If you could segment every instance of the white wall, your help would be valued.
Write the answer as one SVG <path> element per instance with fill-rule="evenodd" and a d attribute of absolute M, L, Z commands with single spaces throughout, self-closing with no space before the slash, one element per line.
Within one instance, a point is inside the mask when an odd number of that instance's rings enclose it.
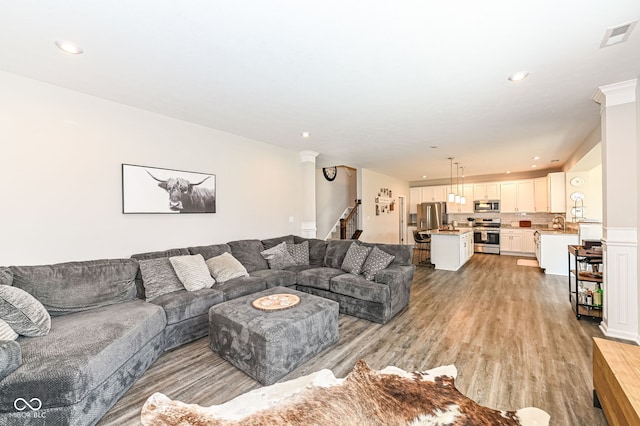
<path fill-rule="evenodd" d="M 409 182 L 402 180 L 366 169 L 362 169 L 360 175 L 360 184 L 362 201 L 363 229 L 363 233 L 360 239 L 367 242 L 388 243 L 396 244 L 400 243 L 400 233 L 398 199 L 398 195 L 405 195 L 408 199 L 409 193 Z M 395 210 L 388 213 L 382 213 L 376 217 L 375 204 L 375 199 L 382 188 L 387 188 L 391 190 L 396 203 Z"/>
<path fill-rule="evenodd" d="M 245 238 L 264 238 L 300 233 L 301 163 L 299 153 L 79 93 L 0 71 L 0 216 L 2 225 L 0 249 L 0 265 L 48 263 L 111 257 L 127 257 L 137 252 L 223 242 Z M 122 215 L 121 163 L 127 163 L 215 174 L 217 185 L 217 214 L 170 215 L 158 214 Z"/>

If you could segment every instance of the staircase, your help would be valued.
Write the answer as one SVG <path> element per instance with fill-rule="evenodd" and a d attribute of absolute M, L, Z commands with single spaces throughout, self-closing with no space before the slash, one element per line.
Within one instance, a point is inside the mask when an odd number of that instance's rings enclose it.
<path fill-rule="evenodd" d="M 333 230 L 327 235 L 326 239 L 359 239 L 363 231 L 357 228 L 358 224 L 360 200 L 356 200 L 355 206 L 349 207 L 343 212 L 342 216 L 334 226 Z"/>

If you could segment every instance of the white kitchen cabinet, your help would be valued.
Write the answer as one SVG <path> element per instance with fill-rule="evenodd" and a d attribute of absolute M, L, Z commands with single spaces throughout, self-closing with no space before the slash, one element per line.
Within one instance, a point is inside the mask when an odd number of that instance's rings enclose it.
<path fill-rule="evenodd" d="M 549 182 L 548 177 L 543 177 L 534 179 L 534 186 L 535 208 L 535 212 L 549 212 Z"/>
<path fill-rule="evenodd" d="M 440 202 L 447 201 L 448 191 L 449 186 L 429 186 L 427 187 L 422 187 L 422 202 Z"/>
<path fill-rule="evenodd" d="M 473 186 L 473 190 L 474 200 L 501 200 L 500 183 L 479 183 L 474 185 Z"/>
<path fill-rule="evenodd" d="M 422 188 L 420 187 L 411 187 L 410 190 L 409 213 L 412 214 L 417 214 L 417 205 L 421 203 L 422 201 Z"/>
<path fill-rule="evenodd" d="M 535 240 L 534 236 L 535 230 L 531 229 L 524 229 L 523 232 L 522 247 L 523 253 L 530 254 L 535 254 Z"/>
<path fill-rule="evenodd" d="M 522 253 L 523 249 L 522 250 L 523 231 L 519 229 L 500 229 L 500 254 L 518 253 Z"/>
<path fill-rule="evenodd" d="M 504 182 L 500 184 L 501 202 L 501 213 L 534 212 L 535 212 L 534 184 L 533 180 L 521 180 L 523 181 Z"/>
<path fill-rule="evenodd" d="M 466 199 L 466 204 L 447 203 L 447 213 L 474 213 L 473 198 L 473 185 L 469 184 L 470 185 L 460 185 L 460 195 L 464 195 Z M 455 191 L 455 185 L 454 187 L 454 193 Z"/>
<path fill-rule="evenodd" d="M 548 174 L 549 192 L 549 212 L 556 213 L 566 213 L 566 199 L 565 195 L 566 191 L 565 174 L 564 172 L 557 172 Z"/>
<path fill-rule="evenodd" d="M 431 235 L 431 261 L 434 265 L 435 269 L 452 271 L 456 271 L 466 263 L 473 255 L 473 231 L 458 232 L 433 232 Z"/>

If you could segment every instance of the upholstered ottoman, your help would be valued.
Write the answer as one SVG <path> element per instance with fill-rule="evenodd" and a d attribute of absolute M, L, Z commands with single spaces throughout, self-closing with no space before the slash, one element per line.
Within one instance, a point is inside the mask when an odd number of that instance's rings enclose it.
<path fill-rule="evenodd" d="M 276 287 L 212 306 L 209 311 L 209 330 L 210 348 L 222 357 L 264 385 L 272 384 L 318 353 L 338 340 L 338 316 L 339 306 L 337 302 L 283 287 Z M 296 294 L 301 302 L 296 306 L 284 310 L 268 312 L 252 307 L 252 303 L 255 299 L 280 293 Z"/>

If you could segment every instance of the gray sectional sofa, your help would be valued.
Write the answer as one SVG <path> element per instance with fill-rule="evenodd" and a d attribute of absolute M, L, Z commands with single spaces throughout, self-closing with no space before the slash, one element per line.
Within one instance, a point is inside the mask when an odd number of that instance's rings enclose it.
<path fill-rule="evenodd" d="M 357 243 L 361 246 L 374 247 L 393 257 L 391 263 L 368 280 L 364 276 L 346 272 L 341 268 L 352 241 L 326 241 L 290 235 L 266 240 L 242 240 L 228 243 L 136 254 L 129 259 L 100 260 L 40 266 L 14 266 L 0 268 L 0 290 L 15 287 L 29 293 L 43 305 L 51 317 L 49 334 L 33 337 L 20 336 L 15 340 L 0 340 L 0 420 L 0 424 L 53 424 L 80 425 L 95 424 L 121 396 L 163 352 L 208 335 L 208 311 L 211 306 L 272 287 L 283 286 L 338 301 L 340 312 L 384 324 L 407 305 L 415 267 L 411 263 L 411 246 Z M 228 252 L 243 265 L 249 274 L 194 291 L 176 290 L 145 302 L 145 284 L 138 264 L 144 260 L 199 254 L 206 260 Z M 261 253 L 283 242 L 293 245 L 308 242 L 308 264 L 298 264 L 282 269 L 272 269 Z M 0 296 L 0 315 L 5 307 Z"/>

